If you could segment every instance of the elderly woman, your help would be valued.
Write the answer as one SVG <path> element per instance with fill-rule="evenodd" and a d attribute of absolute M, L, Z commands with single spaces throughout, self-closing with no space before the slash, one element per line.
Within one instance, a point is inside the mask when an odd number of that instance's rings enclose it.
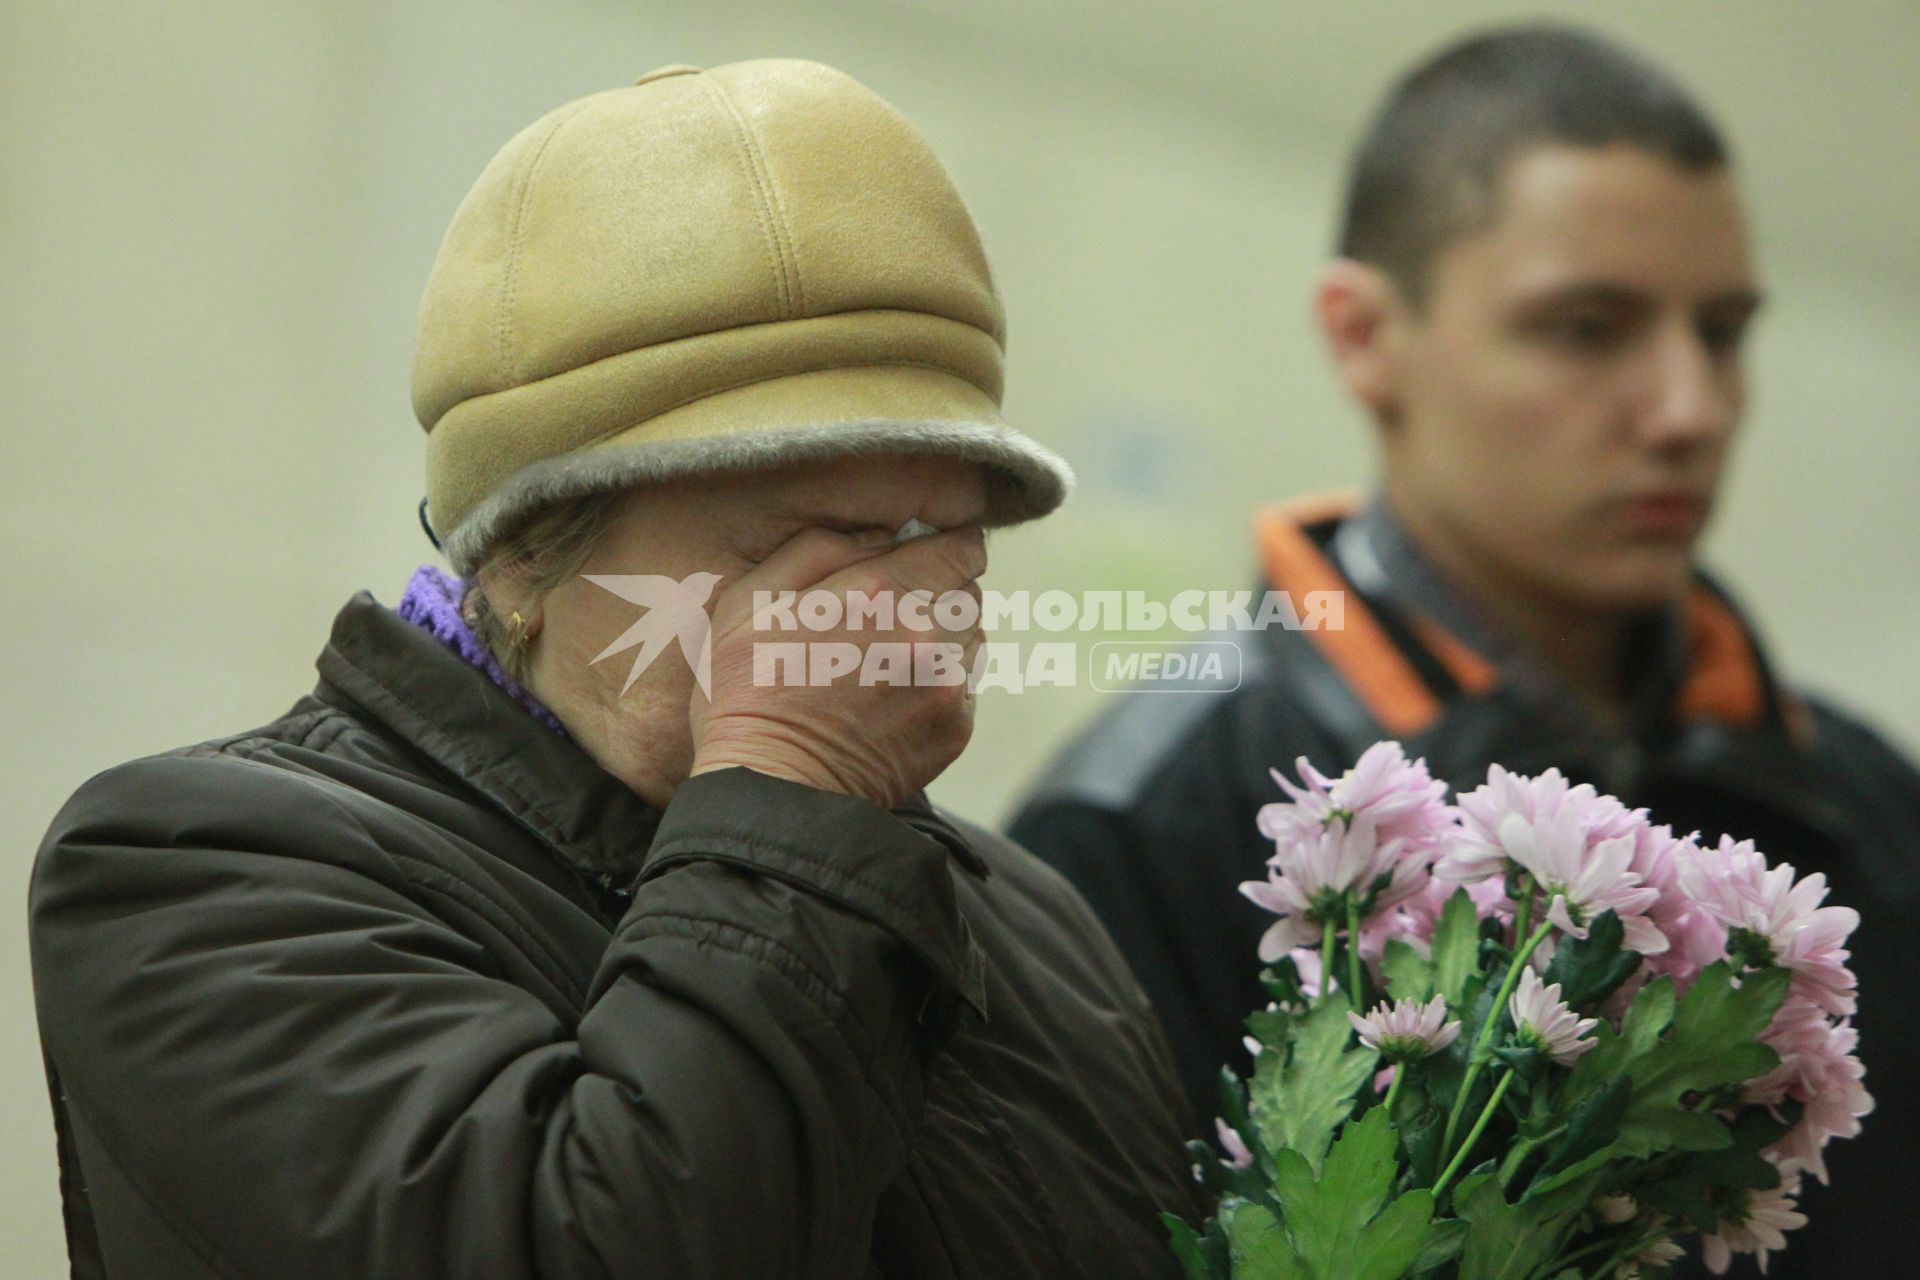
<path fill-rule="evenodd" d="M 461 580 L 422 569 L 394 611 L 362 592 L 339 612 L 314 691 L 269 725 L 111 769 L 84 785 L 53 822 L 32 884 L 33 958 L 76 1276 L 157 1277 L 543 1277 L 1137 1276 L 1173 1270 L 1157 1211 L 1197 1214 L 1165 1044 L 1123 963 L 1075 893 L 1016 846 L 930 809 L 921 791 L 967 743 L 973 706 L 965 683 L 770 683 L 756 660 L 756 592 L 970 592 L 986 565 L 981 528 L 1043 515 L 1065 495 L 1065 467 L 998 420 L 1001 312 L 972 223 L 938 163 L 906 121 L 846 76 L 810 63 L 763 62 L 666 70 L 561 108 L 508 143 L 456 214 L 424 299 L 414 398 L 428 438 L 428 515 Z M 899 620 L 804 637 L 838 644 L 979 643 L 974 631 L 914 631 Z"/>

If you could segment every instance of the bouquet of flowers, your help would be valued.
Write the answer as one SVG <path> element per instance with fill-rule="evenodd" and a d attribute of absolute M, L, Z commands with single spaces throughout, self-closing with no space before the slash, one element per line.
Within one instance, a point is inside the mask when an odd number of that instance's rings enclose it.
<path fill-rule="evenodd" d="M 1223 1070 L 1220 1156 L 1196 1142 L 1197 1175 L 1218 1195 L 1218 1213 L 1201 1228 L 1166 1218 L 1189 1280 L 1439 1280 L 1582 1280 L 1660 1276 L 1695 1235 L 1707 1266 L 1722 1274 L 1735 1253 L 1766 1259 L 1805 1218 L 1794 1205 L 1803 1176 L 1826 1180 L 1825 1143 L 1857 1134 L 1870 1105 L 1850 1023 L 1856 1000 L 1845 945 L 1859 918 L 1850 908 L 1822 905 L 1827 885 L 1728 837 L 1711 848 L 1552 770 L 1527 778 L 1493 765 L 1484 784 L 1452 805 L 1425 765 L 1386 741 L 1336 781 L 1299 760 L 1300 785 L 1273 774 L 1290 799 L 1259 812 L 1260 831 L 1275 843 L 1267 877 L 1241 889 L 1277 918 L 1258 948 L 1272 1004 L 1248 1018 L 1253 1069 L 1245 1083 Z"/>

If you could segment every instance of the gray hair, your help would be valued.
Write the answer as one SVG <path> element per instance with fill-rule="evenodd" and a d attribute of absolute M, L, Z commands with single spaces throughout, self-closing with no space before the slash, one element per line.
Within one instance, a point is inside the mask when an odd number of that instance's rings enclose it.
<path fill-rule="evenodd" d="M 496 611 L 485 589 L 504 579 L 526 594 L 523 608 L 530 614 L 558 587 L 577 573 L 612 522 L 629 491 L 604 490 L 562 500 L 541 508 L 484 552 L 470 577 L 462 605 L 463 617 L 489 652 L 518 684 L 526 686 L 530 666 L 529 647 L 521 630 Z"/>

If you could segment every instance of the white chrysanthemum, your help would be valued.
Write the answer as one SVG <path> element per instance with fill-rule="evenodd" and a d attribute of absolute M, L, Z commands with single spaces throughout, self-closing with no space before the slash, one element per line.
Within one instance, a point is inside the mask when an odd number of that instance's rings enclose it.
<path fill-rule="evenodd" d="M 1599 1022 L 1594 1018 L 1579 1019 L 1561 999 L 1562 989 L 1558 983 L 1543 986 L 1538 976 L 1529 968 L 1523 970 L 1509 1001 L 1509 1010 L 1518 1040 L 1548 1054 L 1558 1064 L 1567 1066 L 1593 1047 L 1595 1042 L 1585 1037 Z"/>
<path fill-rule="evenodd" d="M 1409 998 L 1378 1005 L 1366 1017 L 1350 1012 L 1347 1017 L 1364 1045 L 1377 1051 L 1389 1061 L 1407 1061 L 1426 1057 L 1448 1046 L 1459 1036 L 1462 1025 L 1456 1020 L 1448 1020 L 1445 1000 L 1437 995 L 1424 1006 Z"/>

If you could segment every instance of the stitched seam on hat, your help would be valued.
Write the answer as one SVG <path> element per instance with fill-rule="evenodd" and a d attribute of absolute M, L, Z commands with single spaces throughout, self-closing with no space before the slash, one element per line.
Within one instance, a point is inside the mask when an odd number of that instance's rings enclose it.
<path fill-rule="evenodd" d="M 753 186 L 755 198 L 782 318 L 795 318 L 794 290 L 789 277 L 787 257 L 767 178 L 763 175 L 759 162 L 760 158 L 744 117 L 731 98 L 712 77 L 702 76 L 702 81 L 724 108 L 734 125 L 735 138 L 745 171 Z"/>
<path fill-rule="evenodd" d="M 763 138 L 751 122 L 733 106 L 732 100 L 728 98 L 729 107 L 734 109 L 736 118 L 751 144 L 751 155 L 755 161 L 771 211 L 773 229 L 781 250 L 783 268 L 786 274 L 790 309 L 789 319 L 807 316 L 804 287 L 792 224 L 771 167 Z"/>
<path fill-rule="evenodd" d="M 514 378 L 514 368 L 509 355 L 513 307 L 517 297 L 518 268 L 525 237 L 526 215 L 538 172 L 551 145 L 565 125 L 578 115 L 588 100 L 583 100 L 555 122 L 539 146 L 529 166 L 514 210 L 513 221 L 509 230 L 509 242 L 500 306 L 495 325 L 497 355 L 503 380 L 510 385 Z"/>

